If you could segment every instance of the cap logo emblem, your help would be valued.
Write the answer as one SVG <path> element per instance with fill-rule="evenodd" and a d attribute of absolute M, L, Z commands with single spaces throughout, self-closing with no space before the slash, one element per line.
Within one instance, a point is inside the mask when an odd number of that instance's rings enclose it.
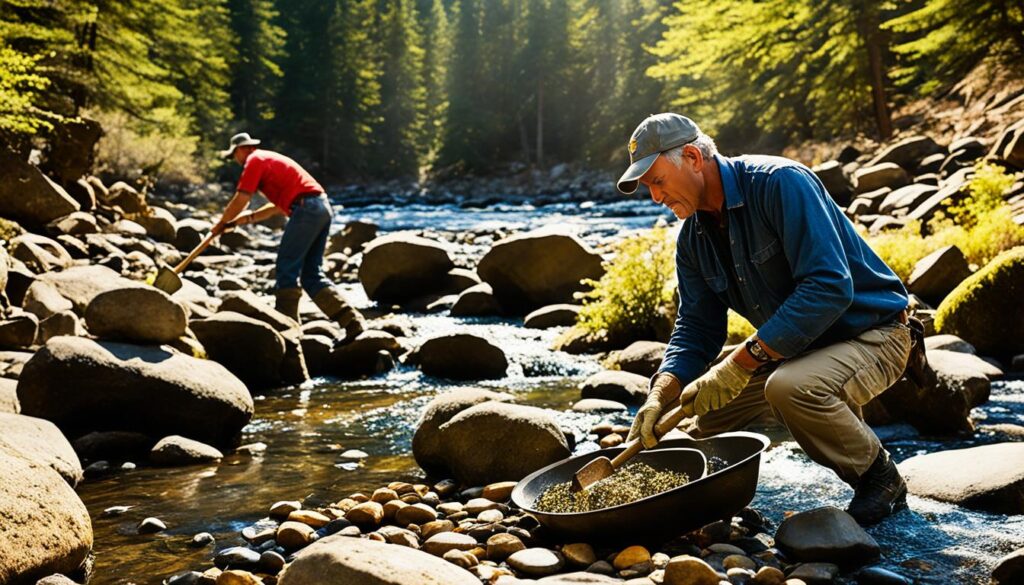
<path fill-rule="evenodd" d="M 638 147 L 638 143 L 636 139 L 631 139 L 628 145 L 628 150 L 630 155 L 636 154 L 635 153 Z"/>

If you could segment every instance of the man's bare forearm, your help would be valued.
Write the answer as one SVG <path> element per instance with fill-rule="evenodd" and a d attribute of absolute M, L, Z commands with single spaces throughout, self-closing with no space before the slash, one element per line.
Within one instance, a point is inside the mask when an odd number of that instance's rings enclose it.
<path fill-rule="evenodd" d="M 241 212 L 245 210 L 251 200 L 252 194 L 239 191 L 238 190 L 228 203 L 222 215 L 215 227 L 223 228 L 228 223 L 235 219 Z"/>
<path fill-rule="evenodd" d="M 264 221 L 272 217 L 283 214 L 280 209 L 271 203 L 267 203 L 258 209 L 239 215 L 232 224 L 239 225 L 244 225 L 256 223 Z"/>

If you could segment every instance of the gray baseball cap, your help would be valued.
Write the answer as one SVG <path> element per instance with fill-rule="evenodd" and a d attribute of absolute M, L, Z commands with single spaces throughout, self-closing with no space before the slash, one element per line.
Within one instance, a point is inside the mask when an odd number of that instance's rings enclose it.
<path fill-rule="evenodd" d="M 226 150 L 220 152 L 221 157 L 226 158 L 231 156 L 235 150 L 237 148 L 241 146 L 252 146 L 259 145 L 261 141 L 253 138 L 247 133 L 243 132 L 235 135 L 230 139 L 229 148 Z"/>
<path fill-rule="evenodd" d="M 701 134 L 698 126 L 689 118 L 673 113 L 663 113 L 649 116 L 634 130 L 628 145 L 631 164 L 617 182 L 617 189 L 624 194 L 632 194 L 638 189 L 638 181 L 650 168 L 661 153 L 671 149 L 694 141 Z"/>

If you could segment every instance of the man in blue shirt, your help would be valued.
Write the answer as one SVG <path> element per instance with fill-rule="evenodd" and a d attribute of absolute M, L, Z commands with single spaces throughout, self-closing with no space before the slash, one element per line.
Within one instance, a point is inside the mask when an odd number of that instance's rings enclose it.
<path fill-rule="evenodd" d="M 616 186 L 628 195 L 644 183 L 655 202 L 667 206 L 682 221 L 676 255 L 680 305 L 675 327 L 647 400 L 636 416 L 630 435 L 650 447 L 657 442 L 653 429 L 657 419 L 679 399 L 696 418 L 696 435 L 706 436 L 740 428 L 770 412 L 785 425 L 809 457 L 834 471 L 856 489 L 848 510 L 862 525 L 874 524 L 905 505 L 906 487 L 894 463 L 860 415 L 860 407 L 892 385 L 903 374 L 912 347 L 906 312 L 908 296 L 898 277 L 865 243 L 810 169 L 786 158 L 766 156 L 722 157 L 712 141 L 687 117 L 666 113 L 648 117 L 634 132 L 628 145 L 632 163 Z M 710 369 L 726 338 L 728 307 L 748 319 L 758 332 Z"/>

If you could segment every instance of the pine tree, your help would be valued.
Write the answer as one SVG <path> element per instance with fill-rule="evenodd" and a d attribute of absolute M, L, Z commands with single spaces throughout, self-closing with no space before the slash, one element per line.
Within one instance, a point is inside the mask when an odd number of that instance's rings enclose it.
<path fill-rule="evenodd" d="M 424 163 L 429 164 L 433 163 L 443 142 L 444 130 L 447 124 L 449 103 L 448 96 L 449 70 L 451 65 L 452 51 L 451 27 L 448 14 L 443 0 L 433 0 L 426 16 L 424 29 L 425 51 L 423 75 L 426 88 L 425 101 L 425 117 L 423 136 L 421 143 L 427 150 Z"/>
<path fill-rule="evenodd" d="M 231 65 L 231 101 L 235 117 L 240 127 L 258 133 L 274 116 L 273 102 L 281 87 L 282 70 L 280 64 L 284 55 L 285 32 L 277 23 L 279 14 L 272 0 L 230 0 L 232 42 L 238 47 L 237 57 Z"/>
<path fill-rule="evenodd" d="M 424 52 L 413 0 L 388 0 L 380 19 L 380 35 L 379 42 L 382 54 L 380 81 L 380 105 L 377 138 L 374 142 L 375 149 L 374 168 L 385 173 L 403 176 L 415 176 L 418 171 L 421 155 L 426 149 L 422 142 L 426 94 L 426 87 L 423 81 Z"/>

